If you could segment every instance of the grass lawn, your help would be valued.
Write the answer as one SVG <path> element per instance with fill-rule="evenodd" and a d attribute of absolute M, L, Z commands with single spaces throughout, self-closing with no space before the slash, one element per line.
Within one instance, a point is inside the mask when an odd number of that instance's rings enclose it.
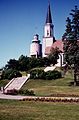
<path fill-rule="evenodd" d="M 0 120 L 78 120 L 79 118 L 79 104 L 70 104 L 66 103 L 68 104 L 62 103 L 53 103 L 49 102 L 51 103 L 45 102 L 47 103 L 39 102 L 33 102 L 21 101 L 5 100 L 0 100 Z"/>
<path fill-rule="evenodd" d="M 79 86 L 73 87 L 75 86 L 70 86 L 70 82 L 74 81 L 73 80 L 73 75 L 69 72 L 67 72 L 64 78 L 59 79 L 55 80 L 30 80 L 21 88 L 24 89 L 29 89 L 34 90 L 34 91 L 37 97 L 38 96 L 51 96 L 53 94 L 74 94 L 79 95 Z"/>
<path fill-rule="evenodd" d="M 26 72 L 19 72 L 23 75 L 21 76 L 26 76 Z"/>
<path fill-rule="evenodd" d="M 4 87 L 9 81 L 10 80 L 0 80 L 0 87 Z"/>
<path fill-rule="evenodd" d="M 79 118 L 79 112 L 78 114 L 79 108 L 79 104 L 72 104 L 66 103 L 68 104 L 62 103 L 54 103 L 44 102 L 46 103 L 42 102 L 32 102 L 22 101 L 6 100 L 0 100 L 0 120 L 78 120 Z"/>
<path fill-rule="evenodd" d="M 70 94 L 79 95 L 79 86 L 75 86 L 74 88 L 74 86 L 70 86 L 70 82 L 74 81 L 73 80 L 73 74 L 72 76 L 71 72 L 68 71 L 65 76 L 65 77 L 60 79 L 54 80 L 28 80 L 28 82 L 26 82 L 22 88 L 23 90 L 30 89 L 28 90 L 33 90 L 36 96 L 52 96 L 54 94 L 68 94 L 66 95 Z M 0 80 L 0 87 L 3 86 L 5 86 L 8 82 L 8 80 Z M 25 75 L 27 73 L 24 72 L 21 74 Z"/>
<path fill-rule="evenodd" d="M 64 103 L 42 102 L 26 101 L 8 100 L 0 100 L 0 120 L 78 120 L 79 118 L 79 112 L 78 114 L 79 108 L 79 104 L 75 103 Z M 60 94 L 72 94 L 79 95 L 79 87 L 70 86 L 70 82 L 74 81 L 73 80 L 73 75 L 69 72 L 68 72 L 65 77 L 60 79 L 54 80 L 30 80 L 26 83 L 25 84 L 22 88 L 23 89 L 30 89 L 34 90 L 35 94 L 38 96 L 49 96 L 53 94 L 59 93 Z M 5 85 L 8 81 L 9 80 L 1 80 L 0 82 L 0 86 L 1 86 Z"/>

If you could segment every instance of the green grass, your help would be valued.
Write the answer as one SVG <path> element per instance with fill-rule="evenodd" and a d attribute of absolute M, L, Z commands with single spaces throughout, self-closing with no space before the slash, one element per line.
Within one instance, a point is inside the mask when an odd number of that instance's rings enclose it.
<path fill-rule="evenodd" d="M 44 67 L 37 67 L 30 70 L 40 69 L 43 70 L 46 68 Z"/>
<path fill-rule="evenodd" d="M 10 80 L 0 80 L 0 87 L 4 87 L 9 81 Z"/>
<path fill-rule="evenodd" d="M 73 80 L 73 76 L 70 71 L 68 71 L 65 76 L 65 77 L 60 79 L 54 80 L 28 80 L 28 82 L 26 82 L 22 88 L 24 90 L 28 89 L 29 90 L 33 90 L 36 96 L 50 96 L 54 94 L 70 94 L 79 95 L 79 86 L 73 87 L 75 86 L 70 86 L 70 82 L 74 81 Z M 8 82 L 8 80 L 0 80 L 0 87 L 3 86 L 5 86 Z M 21 73 L 24 75 L 25 73 L 26 72 Z M 59 67 L 58 70 L 60 70 Z"/>
<path fill-rule="evenodd" d="M 23 72 L 19 72 L 23 75 L 21 76 L 26 76 L 26 72 L 25 71 Z"/>
<path fill-rule="evenodd" d="M 44 102 L 25 101 L 9 100 L 0 100 L 0 120 L 78 120 L 79 118 L 79 112 L 78 114 L 79 108 L 79 104 L 75 103 L 62 103 Z M 30 89 L 34 90 L 34 91 L 37 96 L 47 96 L 58 93 L 61 94 L 72 94 L 79 95 L 79 87 L 74 86 L 70 86 L 70 82 L 74 81 L 73 80 L 73 77 L 71 73 L 69 72 L 67 72 L 65 77 L 60 79 L 54 80 L 30 80 L 27 82 L 25 84 L 22 88 L 23 89 Z M 0 86 L 6 85 L 5 84 L 9 81 L 7 80 L 0 80 Z"/>
<path fill-rule="evenodd" d="M 28 72 L 29 73 L 31 70 L 40 69 L 44 70 L 45 67 L 39 67 L 41 68 L 38 67 L 36 68 L 34 68 L 30 70 L 22 72 L 21 71 L 19 72 L 23 75 L 21 76 L 26 76 Z"/>
<path fill-rule="evenodd" d="M 64 78 L 59 79 L 55 80 L 30 80 L 21 88 L 25 90 L 25 89 L 29 89 L 34 90 L 34 91 L 37 97 L 38 96 L 49 96 L 53 94 L 72 94 L 79 95 L 79 87 L 78 86 L 74 87 L 75 86 L 70 86 L 70 82 L 74 81 L 73 80 L 73 75 L 69 72 L 67 72 Z"/>
<path fill-rule="evenodd" d="M 5 100 L 0 100 L 0 120 L 77 120 L 79 119 L 79 115 L 78 110 L 79 112 L 79 104 L 71 104 L 59 103 L 39 102 L 33 102 L 21 101 Z"/>

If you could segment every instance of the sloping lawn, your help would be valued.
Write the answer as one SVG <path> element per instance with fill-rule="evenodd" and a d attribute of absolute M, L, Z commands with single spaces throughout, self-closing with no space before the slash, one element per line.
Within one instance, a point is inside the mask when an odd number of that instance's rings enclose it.
<path fill-rule="evenodd" d="M 26 90 L 24 89 L 29 89 L 34 90 L 34 91 L 37 97 L 38 96 L 51 96 L 53 94 L 74 94 L 79 95 L 79 86 L 73 87 L 75 86 L 70 86 L 70 82 L 74 81 L 73 80 L 73 75 L 69 72 L 67 72 L 64 78 L 59 79 L 55 80 L 30 80 L 26 83 L 25 84 L 22 88 L 22 89 Z"/>
<path fill-rule="evenodd" d="M 70 86 L 70 82 L 73 82 L 73 74 L 70 74 L 72 73 L 68 71 L 65 76 L 65 77 L 60 79 L 54 80 L 40 80 L 36 79 L 38 80 L 32 80 L 34 79 L 27 80 L 29 81 L 25 83 L 22 88 L 24 90 L 28 90 L 26 89 L 31 90 L 33 90 L 36 96 L 53 96 L 53 94 L 61 94 L 59 95 L 64 94 L 71 95 L 69 94 L 78 95 L 79 97 L 79 86 Z M 3 86 L 4 86 L 10 81 L 6 80 L 0 80 L 0 87 Z M 25 72 L 24 73 L 25 75 Z"/>
<path fill-rule="evenodd" d="M 11 100 L 0 100 L 0 120 L 78 120 L 79 118 L 79 104 L 75 103 L 62 103 L 44 102 L 25 101 Z M 38 96 L 51 96 L 53 94 L 57 94 L 55 93 L 62 94 L 72 94 L 79 95 L 79 87 L 70 86 L 70 82 L 72 82 L 73 81 L 72 74 L 68 72 L 65 77 L 60 79 L 54 80 L 30 80 L 27 82 L 25 84 L 22 88 L 23 89 L 30 89 L 34 90 L 35 94 Z M 0 85 L 5 85 L 8 81 L 2 80 L 4 81 L 0 81 Z"/>
<path fill-rule="evenodd" d="M 0 87 L 4 87 L 9 81 L 10 80 L 0 80 Z"/>

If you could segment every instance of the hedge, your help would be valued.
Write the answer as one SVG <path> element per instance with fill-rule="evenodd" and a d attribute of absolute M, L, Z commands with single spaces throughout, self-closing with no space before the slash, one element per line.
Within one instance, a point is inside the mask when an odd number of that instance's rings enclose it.
<path fill-rule="evenodd" d="M 4 94 L 13 95 L 19 95 L 17 94 L 25 95 L 29 95 L 27 96 L 31 95 L 29 96 L 35 96 L 34 91 L 32 90 L 27 90 L 29 89 L 24 90 L 20 89 L 21 90 L 11 89 L 12 90 L 7 90 L 7 93 Z"/>
<path fill-rule="evenodd" d="M 34 71 L 33 69 L 30 73 L 30 78 L 33 79 L 41 79 L 48 80 L 57 79 L 62 77 L 61 72 L 55 70 L 53 71 L 44 72 L 44 70 L 36 69 Z"/>

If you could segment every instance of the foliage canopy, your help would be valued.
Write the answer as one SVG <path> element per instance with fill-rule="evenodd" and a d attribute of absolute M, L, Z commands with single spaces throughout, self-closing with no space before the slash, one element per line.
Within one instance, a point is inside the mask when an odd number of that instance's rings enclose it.
<path fill-rule="evenodd" d="M 76 9 L 71 10 L 70 16 L 71 15 L 72 16 L 71 20 L 68 16 L 66 22 L 66 29 L 64 34 L 62 38 L 64 43 L 64 57 L 65 61 L 68 65 L 73 66 L 74 70 L 74 83 L 78 82 L 76 80 L 76 75 L 79 68 L 79 11 L 76 5 L 75 8 Z"/>

